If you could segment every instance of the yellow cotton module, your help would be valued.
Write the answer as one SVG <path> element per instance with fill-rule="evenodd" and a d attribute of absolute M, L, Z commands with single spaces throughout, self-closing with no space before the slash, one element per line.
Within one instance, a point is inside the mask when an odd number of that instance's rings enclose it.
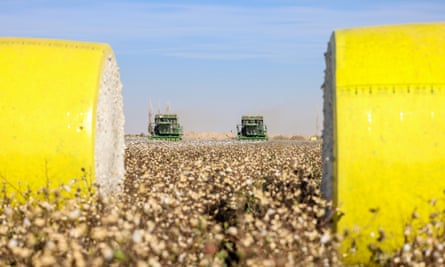
<path fill-rule="evenodd" d="M 420 24 L 390 25 L 336 30 L 332 35 L 326 55 L 326 74 L 324 86 L 325 130 L 323 138 L 323 169 L 322 190 L 326 198 L 331 199 L 344 216 L 339 217 L 334 229 L 339 232 L 348 234 L 342 245 L 341 251 L 346 263 L 367 263 L 371 255 L 368 245 L 374 244 L 388 253 L 403 246 L 405 225 L 422 225 L 422 219 L 412 220 L 413 213 L 427 219 L 430 212 L 444 208 L 445 171 L 445 23 L 427 23 Z M 435 206 L 429 205 L 430 200 L 438 200 Z"/>
<path fill-rule="evenodd" d="M 108 175 L 112 181 L 123 175 L 123 119 L 122 110 L 121 87 L 112 49 L 106 44 L 44 39 L 22 38 L 0 38 L 0 120 L 2 127 L 0 134 L 0 181 L 5 185 L 8 192 L 19 196 L 29 189 L 34 191 L 44 188 L 58 188 L 61 184 L 68 185 L 76 181 L 84 186 L 89 186 Z M 99 163 L 107 164 L 107 155 L 119 165 L 109 173 L 98 172 Z M 119 114 L 102 114 L 108 109 L 100 106 L 117 105 L 114 112 Z M 111 139 L 111 145 L 98 145 L 100 138 Z M 110 94 L 120 99 L 114 104 L 100 98 L 110 99 Z M 118 118 L 120 126 L 110 122 L 112 118 Z M 115 75 L 108 75 L 111 70 Z"/>

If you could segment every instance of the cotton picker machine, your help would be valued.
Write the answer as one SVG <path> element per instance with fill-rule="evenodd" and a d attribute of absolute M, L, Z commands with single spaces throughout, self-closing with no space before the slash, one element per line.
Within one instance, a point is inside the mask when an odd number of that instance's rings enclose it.
<path fill-rule="evenodd" d="M 238 140 L 268 140 L 267 133 L 267 127 L 264 123 L 263 120 L 263 116 L 242 116 L 240 125 L 237 125 L 237 128 Z"/>
<path fill-rule="evenodd" d="M 183 131 L 182 127 L 179 123 L 177 114 L 170 113 L 168 108 L 167 113 L 162 113 L 158 112 L 155 116 L 153 121 L 153 114 L 150 106 L 149 117 L 149 122 L 148 131 L 151 135 L 149 138 L 153 140 L 179 141 L 182 140 Z"/>

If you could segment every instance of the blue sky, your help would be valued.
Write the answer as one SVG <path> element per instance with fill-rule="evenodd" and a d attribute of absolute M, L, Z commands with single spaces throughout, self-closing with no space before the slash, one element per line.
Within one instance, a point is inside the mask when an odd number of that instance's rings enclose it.
<path fill-rule="evenodd" d="M 106 0 L 96 1 L 0 0 L 0 36 L 55 38 L 109 43 L 112 47 L 121 70 L 127 133 L 137 133 L 146 132 L 150 99 L 155 110 L 164 110 L 169 102 L 172 111 L 178 113 L 185 131 L 234 132 L 242 114 L 263 114 L 270 133 L 297 134 L 316 134 L 317 122 L 321 131 L 322 119 L 322 94 L 320 87 L 323 81 L 324 61 L 323 54 L 333 29 L 386 24 L 445 21 L 445 2 L 441 0 L 368 1 L 290 0 L 189 1 L 185 0 L 126 1 Z"/>

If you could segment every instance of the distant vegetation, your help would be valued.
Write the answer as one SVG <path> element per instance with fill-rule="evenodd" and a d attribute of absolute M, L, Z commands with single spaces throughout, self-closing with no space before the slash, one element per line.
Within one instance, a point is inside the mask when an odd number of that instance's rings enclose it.
<path fill-rule="evenodd" d="M 232 132 L 223 133 L 213 132 L 184 132 L 184 140 L 230 140 L 236 138 L 236 134 Z M 275 134 L 269 134 L 269 140 L 292 140 L 299 141 L 310 140 L 310 136 L 298 135 Z M 129 134 L 125 136 L 129 137 L 146 137 L 148 134 L 141 133 L 139 134 Z"/>

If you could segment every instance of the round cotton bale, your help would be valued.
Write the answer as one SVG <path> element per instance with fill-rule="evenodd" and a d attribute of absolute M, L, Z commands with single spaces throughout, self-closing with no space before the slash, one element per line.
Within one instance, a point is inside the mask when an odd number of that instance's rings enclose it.
<path fill-rule="evenodd" d="M 445 78 L 445 22 L 433 23 L 388 25 L 335 30 L 328 45 L 324 87 L 323 174 L 321 186 L 324 197 L 333 202 L 335 210 L 341 210 L 341 216 L 336 217 L 334 228 L 340 233 L 348 233 L 341 246 L 341 252 L 347 264 L 367 263 L 371 256 L 370 244 L 378 244 L 378 248 L 388 254 L 403 246 L 405 241 L 404 230 L 406 225 L 410 223 L 414 212 L 420 216 L 416 221 L 419 225 L 427 222 L 429 214 L 436 210 L 443 210 L 445 206 L 441 200 L 433 207 L 427 201 L 434 199 L 443 199 L 445 184 L 443 177 L 443 164 L 445 160 Z M 381 238 L 379 233 L 384 233 L 385 238 Z"/>
<path fill-rule="evenodd" d="M 45 39 L 23 38 L 0 38 L 0 119 L 2 130 L 0 134 L 0 180 L 8 193 L 21 196 L 27 191 L 35 192 L 43 188 L 51 189 L 61 187 L 69 190 L 70 186 L 91 187 L 96 183 L 100 185 L 101 190 L 108 193 L 117 191 L 124 175 L 124 120 L 119 69 L 111 47 L 107 44 Z"/>

